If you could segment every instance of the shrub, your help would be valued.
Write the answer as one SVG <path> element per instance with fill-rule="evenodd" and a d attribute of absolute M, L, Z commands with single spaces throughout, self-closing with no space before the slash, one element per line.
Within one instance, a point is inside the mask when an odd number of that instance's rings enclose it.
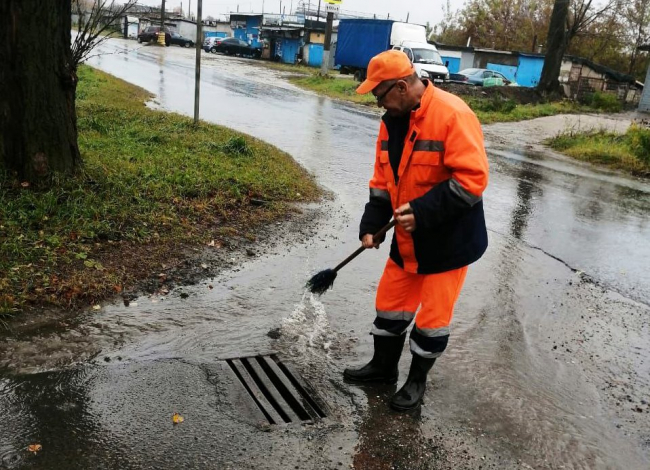
<path fill-rule="evenodd" d="M 635 126 L 631 126 L 627 133 L 630 143 L 630 147 L 637 158 L 646 165 L 650 165 L 650 129 L 645 129 Z"/>
<path fill-rule="evenodd" d="M 614 94 L 600 92 L 596 92 L 589 96 L 588 105 L 593 108 L 599 110 L 607 112 L 621 112 L 622 108 L 622 104 Z"/>
<path fill-rule="evenodd" d="M 223 144 L 222 148 L 224 152 L 230 155 L 234 155 L 249 156 L 253 154 L 252 150 L 246 140 L 240 136 L 236 136 L 238 137 L 233 137 Z"/>
<path fill-rule="evenodd" d="M 511 113 L 517 106 L 516 101 L 496 95 L 494 95 L 487 99 L 471 99 L 470 106 L 475 110 L 486 112 L 494 112 L 506 114 Z"/>

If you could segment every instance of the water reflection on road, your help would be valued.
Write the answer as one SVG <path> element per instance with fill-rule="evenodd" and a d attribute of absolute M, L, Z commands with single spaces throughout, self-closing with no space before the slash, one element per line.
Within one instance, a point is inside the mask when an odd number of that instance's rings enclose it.
<path fill-rule="evenodd" d="M 249 261 L 241 271 L 223 273 L 209 290 L 199 285 L 189 298 L 141 299 L 137 307 L 109 306 L 82 326 L 104 356 L 137 365 L 145 362 L 178 359 L 197 364 L 233 356 L 278 351 L 291 358 L 334 405 L 344 426 L 353 421 L 358 443 L 346 440 L 350 429 L 330 428 L 325 443 L 337 446 L 355 468 L 381 468 L 386 461 L 400 468 L 425 468 L 445 454 L 444 442 L 455 429 L 458 442 L 470 438 L 492 455 L 488 460 L 501 468 L 518 467 L 520 461 L 537 468 L 648 468 L 647 406 L 642 403 L 650 392 L 649 344 L 650 260 L 650 187 L 646 183 L 563 161 L 525 148 L 525 126 L 510 125 L 506 144 L 490 142 L 491 182 L 484 199 L 491 244 L 486 256 L 472 268 L 456 312 L 449 353 L 436 365 L 421 417 L 385 414 L 390 390 L 370 391 L 340 384 L 340 371 L 345 363 L 360 362 L 371 353 L 366 331 L 372 318 L 374 290 L 388 251 L 370 252 L 341 272 L 334 289 L 321 299 L 304 294 L 303 285 L 311 273 L 347 256 L 358 246 L 356 230 L 372 168 L 379 114 L 298 90 L 275 73 L 249 61 L 203 54 L 201 118 L 248 133 L 288 151 L 336 196 L 318 235 L 304 243 L 278 249 L 266 258 Z M 10 465 L 16 449 L 36 436 L 65 447 L 61 455 L 71 455 L 73 448 L 104 444 L 110 449 L 135 448 L 158 429 L 130 427 L 133 433 L 114 433 L 123 423 L 100 393 L 115 373 L 117 391 L 131 389 L 128 374 L 83 369 L 46 376 L 18 376 L 0 381 L 0 411 L 16 421 L 13 432 L 0 431 L 0 457 Z M 141 47 L 126 41 L 110 41 L 103 49 L 114 53 L 92 59 L 91 64 L 155 93 L 157 107 L 189 115 L 193 114 L 193 53 L 179 48 Z M 50 434 L 40 432 L 57 413 L 42 418 L 42 398 L 73 414 Z M 393 441 L 387 427 L 409 438 L 404 447 Z M 60 344 L 53 340 L 52 350 L 61 349 L 67 337 L 62 332 Z M 134 407 L 144 400 L 139 394 L 129 393 Z M 279 328 L 280 338 L 272 339 L 266 333 Z M 52 456 L 51 468 L 65 468 Z M 12 364 L 21 371 L 19 354 Z M 401 368 L 409 367 L 407 353 Z M 278 460 L 270 468 L 284 468 Z"/>

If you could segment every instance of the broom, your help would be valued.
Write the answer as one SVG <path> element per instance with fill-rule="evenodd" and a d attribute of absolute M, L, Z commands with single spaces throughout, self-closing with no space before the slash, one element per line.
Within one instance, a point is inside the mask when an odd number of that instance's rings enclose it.
<path fill-rule="evenodd" d="M 364 251 L 367 249 L 362 246 L 333 269 L 326 269 L 316 274 L 307 282 L 306 286 L 310 292 L 319 295 L 323 294 L 332 287 L 337 276 L 337 272 Z M 373 236 L 373 240 L 376 241 L 380 239 L 392 228 L 397 224 L 397 220 L 394 219 L 386 225 L 375 234 Z M 403 215 L 412 213 L 412 210 L 402 212 Z"/>

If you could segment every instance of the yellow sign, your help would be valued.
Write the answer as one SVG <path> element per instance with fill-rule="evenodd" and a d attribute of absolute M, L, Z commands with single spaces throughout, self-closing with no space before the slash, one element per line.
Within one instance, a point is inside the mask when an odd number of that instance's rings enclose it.
<path fill-rule="evenodd" d="M 325 0 L 326 3 L 333 5 L 340 5 L 342 4 L 342 0 Z"/>

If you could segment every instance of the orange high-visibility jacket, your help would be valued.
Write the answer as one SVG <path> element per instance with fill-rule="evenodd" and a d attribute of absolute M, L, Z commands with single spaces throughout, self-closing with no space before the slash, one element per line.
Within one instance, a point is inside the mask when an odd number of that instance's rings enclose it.
<path fill-rule="evenodd" d="M 411 112 L 409 128 L 405 140 L 396 182 L 389 159 L 388 144 L 389 135 L 385 120 L 382 120 L 376 151 L 374 174 L 370 182 L 370 198 L 361 221 L 360 236 L 375 233 L 390 220 L 393 210 L 408 202 L 413 209 L 416 221 L 416 230 L 410 234 L 397 225 L 393 238 L 390 257 L 408 272 L 427 274 L 442 272 L 463 267 L 479 259 L 487 248 L 487 234 L 483 212 L 482 195 L 488 183 L 488 164 L 481 127 L 473 111 L 459 98 L 435 87 L 426 81 L 426 88 L 419 107 Z"/>

